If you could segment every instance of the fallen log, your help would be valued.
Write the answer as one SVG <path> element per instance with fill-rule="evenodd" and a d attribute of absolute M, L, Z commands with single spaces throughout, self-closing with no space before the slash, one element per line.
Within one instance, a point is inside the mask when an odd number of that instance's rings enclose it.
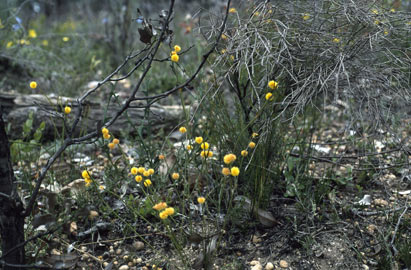
<path fill-rule="evenodd" d="M 68 127 L 73 120 L 77 109 L 76 100 L 71 98 L 39 95 L 22 95 L 16 94 L 0 93 L 0 103 L 4 111 L 6 124 L 10 126 L 9 135 L 11 139 L 21 138 L 24 123 L 29 117 L 30 113 L 33 113 L 33 125 L 32 132 L 34 132 L 44 120 L 46 125 L 43 134 L 44 140 L 53 140 L 63 131 L 64 121 L 65 118 Z M 110 131 L 115 135 L 119 135 L 125 132 L 133 135 L 136 134 L 139 127 L 148 127 L 150 124 L 152 132 L 157 132 L 162 129 L 166 130 L 170 130 L 176 126 L 183 117 L 183 111 L 181 106 L 167 106 L 154 104 L 148 108 L 134 108 L 145 104 L 133 102 L 128 110 L 110 127 Z M 87 101 L 83 109 L 81 120 L 76 129 L 73 135 L 78 136 L 95 130 L 97 126 L 97 121 L 103 123 L 114 115 L 122 105 L 112 103 L 108 105 L 105 102 Z M 72 111 L 69 115 L 65 115 L 63 111 L 67 104 L 71 106 Z"/>

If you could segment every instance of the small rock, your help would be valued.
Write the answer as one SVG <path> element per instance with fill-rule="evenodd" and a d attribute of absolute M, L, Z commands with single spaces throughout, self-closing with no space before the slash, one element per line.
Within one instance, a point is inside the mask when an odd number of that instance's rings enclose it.
<path fill-rule="evenodd" d="M 103 266 L 106 268 L 107 267 L 109 263 L 107 262 L 103 262 Z"/>
<path fill-rule="evenodd" d="M 119 267 L 119 270 L 128 270 L 129 268 L 129 266 L 127 265 L 123 265 Z"/>
<path fill-rule="evenodd" d="M 116 255 L 120 255 L 122 253 L 122 249 L 117 249 L 116 251 Z"/>
<path fill-rule="evenodd" d="M 126 256 L 123 256 L 123 260 L 125 261 L 129 260 L 129 256 L 128 255 L 124 255 Z"/>
<path fill-rule="evenodd" d="M 257 237 L 259 236 L 253 235 L 252 240 L 253 243 L 258 243 L 262 241 L 261 238 Z"/>
<path fill-rule="evenodd" d="M 144 249 L 144 243 L 140 241 L 134 241 L 133 243 L 133 247 L 136 248 L 134 249 L 138 251 Z"/>
<path fill-rule="evenodd" d="M 375 205 L 380 206 L 388 206 L 388 202 L 386 200 L 382 199 L 375 199 L 374 202 Z"/>
<path fill-rule="evenodd" d="M 362 265 L 362 266 L 364 270 L 369 270 L 369 267 L 365 264 Z"/>
<path fill-rule="evenodd" d="M 129 262 L 128 265 L 129 267 L 133 267 L 134 265 L 134 263 L 133 262 Z"/>
<path fill-rule="evenodd" d="M 268 262 L 265 267 L 265 270 L 270 270 L 274 269 L 274 265 L 270 262 Z"/>
<path fill-rule="evenodd" d="M 376 225 L 372 224 L 371 224 L 367 226 L 368 233 L 370 234 L 374 234 L 375 228 L 376 230 Z"/>
<path fill-rule="evenodd" d="M 284 260 L 280 260 L 279 264 L 281 268 L 288 268 L 288 262 Z"/>
<path fill-rule="evenodd" d="M 137 258 L 136 261 L 136 263 L 142 263 L 142 258 Z"/>

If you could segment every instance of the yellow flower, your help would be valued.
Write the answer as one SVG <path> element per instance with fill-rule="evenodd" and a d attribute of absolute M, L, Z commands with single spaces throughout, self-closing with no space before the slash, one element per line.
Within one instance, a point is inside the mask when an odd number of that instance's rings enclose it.
<path fill-rule="evenodd" d="M 268 102 L 269 101 L 273 100 L 273 96 L 272 93 L 268 92 L 265 96 L 265 98 Z"/>
<path fill-rule="evenodd" d="M 186 146 L 187 151 L 188 150 L 192 150 L 193 148 L 193 146 L 189 144 L 189 145 Z"/>
<path fill-rule="evenodd" d="M 174 208 L 173 207 L 169 207 L 164 210 L 167 214 L 169 216 L 174 214 L 175 212 Z"/>
<path fill-rule="evenodd" d="M 240 172 L 239 168 L 237 167 L 232 167 L 231 170 L 231 175 L 234 176 L 238 176 Z"/>
<path fill-rule="evenodd" d="M 277 82 L 273 80 L 271 80 L 270 82 L 269 80 L 268 87 L 274 90 L 275 89 L 278 87 L 278 82 Z"/>
<path fill-rule="evenodd" d="M 135 167 L 132 167 L 130 171 L 132 175 L 136 175 L 138 171 L 139 170 Z"/>
<path fill-rule="evenodd" d="M 69 114 L 71 111 L 71 107 L 67 106 L 65 106 L 64 110 L 65 114 Z"/>
<path fill-rule="evenodd" d="M 6 44 L 6 48 L 8 48 L 12 47 L 14 43 L 11 41 L 10 41 Z"/>
<path fill-rule="evenodd" d="M 99 185 L 99 189 L 102 190 L 106 189 L 105 188 L 105 186 L 103 185 Z"/>
<path fill-rule="evenodd" d="M 162 202 L 158 203 L 152 207 L 154 209 L 158 211 L 160 211 L 166 208 L 167 208 L 167 203 L 165 202 Z"/>
<path fill-rule="evenodd" d="M 166 157 L 162 154 L 161 154 L 158 156 L 159 160 L 164 160 L 165 158 Z"/>
<path fill-rule="evenodd" d="M 226 155 L 225 155 L 223 159 L 225 164 L 229 164 L 235 161 L 236 159 L 236 155 L 232 154 L 228 154 Z"/>
<path fill-rule="evenodd" d="M 226 49 L 222 49 L 221 52 L 221 54 L 225 54 L 226 53 Z"/>
<path fill-rule="evenodd" d="M 92 181 L 90 178 L 86 178 L 84 179 L 86 183 L 85 186 L 87 187 L 91 185 Z"/>
<path fill-rule="evenodd" d="M 375 25 L 379 25 L 380 23 L 380 21 L 379 20 L 375 20 L 374 23 Z"/>
<path fill-rule="evenodd" d="M 384 33 L 384 35 L 388 35 L 389 34 L 388 30 L 385 30 Z"/>
<path fill-rule="evenodd" d="M 109 143 L 108 146 L 110 149 L 114 149 L 116 145 L 117 144 L 111 143 Z"/>
<path fill-rule="evenodd" d="M 254 14 L 255 16 L 259 16 L 260 14 L 257 10 Z"/>
<path fill-rule="evenodd" d="M 372 9 L 371 12 L 376 15 L 380 14 L 378 13 L 380 12 L 376 9 Z"/>
<path fill-rule="evenodd" d="M 203 142 L 203 138 L 201 137 L 197 137 L 196 136 L 195 141 L 197 144 L 201 144 Z"/>
<path fill-rule="evenodd" d="M 150 176 L 150 172 L 147 170 L 148 171 L 144 171 L 143 174 L 145 177 L 149 177 Z"/>
<path fill-rule="evenodd" d="M 154 169 L 150 168 L 149 170 L 148 168 L 148 173 L 151 175 L 153 175 L 155 171 Z"/>
<path fill-rule="evenodd" d="M 31 38 L 36 38 L 37 36 L 37 34 L 35 30 L 34 29 L 30 29 L 28 32 L 28 37 Z"/>
<path fill-rule="evenodd" d="M 104 139 L 110 139 L 111 135 L 107 133 L 104 133 L 103 136 Z"/>
<path fill-rule="evenodd" d="M 201 149 L 205 150 L 209 149 L 209 144 L 206 142 L 205 142 L 201 144 Z"/>
<path fill-rule="evenodd" d="M 232 61 L 236 60 L 235 59 L 234 55 L 230 55 L 230 60 Z"/>
<path fill-rule="evenodd" d="M 179 130 L 179 132 L 183 134 L 187 132 L 187 129 L 184 127 L 180 127 Z"/>
<path fill-rule="evenodd" d="M 135 181 L 139 183 L 140 182 L 141 182 L 143 178 L 142 177 L 141 175 L 136 175 L 135 177 Z"/>
<path fill-rule="evenodd" d="M 176 180 L 179 179 L 180 176 L 178 172 L 177 174 L 176 172 L 172 174 L 172 179 Z"/>
<path fill-rule="evenodd" d="M 90 178 L 90 176 L 87 170 L 84 170 L 82 173 L 82 177 L 85 179 Z"/>
<path fill-rule="evenodd" d="M 199 204 L 204 204 L 204 203 L 206 199 L 203 197 L 199 197 L 198 196 L 197 201 Z"/>
<path fill-rule="evenodd" d="M 179 56 L 176 54 L 175 54 L 171 56 L 171 61 L 176 62 L 180 61 L 179 60 Z"/>
<path fill-rule="evenodd" d="M 234 8 L 230 8 L 229 11 L 229 13 L 235 13 L 238 11 Z"/>
<path fill-rule="evenodd" d="M 254 138 L 258 137 L 259 134 L 254 132 L 254 134 L 253 132 L 251 137 Z"/>
<path fill-rule="evenodd" d="M 224 34 L 222 34 L 221 37 L 223 40 L 227 40 L 229 38 Z"/>
<path fill-rule="evenodd" d="M 171 51 L 170 56 L 175 55 L 178 53 L 175 51 Z"/>
<path fill-rule="evenodd" d="M 163 211 L 159 213 L 159 217 L 162 219 L 167 219 L 168 216 L 166 212 L 164 211 Z"/>
<path fill-rule="evenodd" d="M 212 157 L 213 156 L 213 152 L 209 150 L 205 151 L 201 151 L 200 155 L 204 158 Z"/>
<path fill-rule="evenodd" d="M 138 173 L 141 174 L 142 174 L 146 171 L 144 167 L 139 167 L 137 170 Z"/>
<path fill-rule="evenodd" d="M 48 46 L 49 44 L 48 40 L 43 40 L 42 43 L 43 46 Z"/>
<path fill-rule="evenodd" d="M 181 51 L 181 47 L 179 45 L 175 45 L 174 48 L 175 52 L 179 53 Z"/>
<path fill-rule="evenodd" d="M 30 82 L 30 88 L 34 89 L 37 88 L 37 83 L 35 81 L 31 81 L 33 82 Z"/>
<path fill-rule="evenodd" d="M 114 144 L 119 144 L 120 141 L 118 140 L 120 139 L 114 138 L 112 142 Z"/>
<path fill-rule="evenodd" d="M 144 186 L 147 187 L 149 187 L 152 183 L 150 179 L 146 179 L 144 182 Z"/>
<path fill-rule="evenodd" d="M 64 37 L 62 38 L 63 42 L 68 42 L 69 41 L 69 37 Z"/>
<path fill-rule="evenodd" d="M 229 168 L 225 167 L 222 169 L 222 174 L 225 176 L 227 176 L 231 174 L 231 172 Z"/>
<path fill-rule="evenodd" d="M 242 150 L 241 153 L 242 156 L 245 157 L 248 155 L 248 151 L 246 150 Z"/>
<path fill-rule="evenodd" d="M 101 130 L 103 135 L 106 134 L 110 133 L 108 132 L 110 131 L 106 128 L 102 128 L 102 130 Z"/>
<path fill-rule="evenodd" d="M 390 11 L 391 12 L 393 13 L 397 11 L 393 8 L 391 8 Z"/>
<path fill-rule="evenodd" d="M 250 142 L 248 146 L 248 147 L 252 149 L 255 148 L 256 144 L 254 142 Z"/>
<path fill-rule="evenodd" d="M 333 41 L 335 43 L 339 43 L 340 41 L 340 39 L 338 38 L 334 38 Z"/>
<path fill-rule="evenodd" d="M 303 15 L 303 19 L 305 20 L 308 20 L 310 18 L 310 14 L 306 13 Z"/>

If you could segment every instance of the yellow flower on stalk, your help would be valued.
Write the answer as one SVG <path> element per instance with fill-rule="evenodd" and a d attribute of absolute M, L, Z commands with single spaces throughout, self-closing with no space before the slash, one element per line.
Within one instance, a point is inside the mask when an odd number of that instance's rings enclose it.
<path fill-rule="evenodd" d="M 175 173 L 177 172 L 173 173 L 171 177 L 173 177 L 171 178 L 175 180 L 179 179 L 180 176 L 179 173 Z"/>
<path fill-rule="evenodd" d="M 110 133 L 108 132 L 110 131 L 106 128 L 102 128 L 102 130 L 101 130 L 103 135 L 106 134 Z"/>
<path fill-rule="evenodd" d="M 234 55 L 230 55 L 230 60 L 232 61 L 236 60 L 235 59 Z"/>
<path fill-rule="evenodd" d="M 116 144 L 115 144 L 111 142 L 111 143 L 108 144 L 108 146 L 111 150 L 115 148 Z"/>
<path fill-rule="evenodd" d="M 164 211 L 163 211 L 159 213 L 159 217 L 164 220 L 165 218 L 166 220 L 168 216 L 166 212 Z"/>
<path fill-rule="evenodd" d="M 250 142 L 248 146 L 248 147 L 252 149 L 255 148 L 256 144 L 254 142 Z"/>
<path fill-rule="evenodd" d="M 277 88 L 278 86 L 278 82 L 277 82 L 273 80 L 272 80 L 268 82 L 268 87 L 273 90 Z"/>
<path fill-rule="evenodd" d="M 179 128 L 179 132 L 183 134 L 187 132 L 187 130 L 184 126 Z"/>
<path fill-rule="evenodd" d="M 241 153 L 242 156 L 245 157 L 248 155 L 248 151 L 246 150 L 242 150 Z"/>
<path fill-rule="evenodd" d="M 144 186 L 146 187 L 150 187 L 148 186 L 152 185 L 152 183 L 150 179 L 146 179 L 144 182 Z"/>
<path fill-rule="evenodd" d="M 225 167 L 222 169 L 222 174 L 225 176 L 227 176 L 231 174 L 231 172 L 229 168 Z"/>
<path fill-rule="evenodd" d="M 43 46 L 48 46 L 49 44 L 48 40 L 43 40 L 42 43 Z"/>
<path fill-rule="evenodd" d="M 175 52 L 179 53 L 181 51 L 181 47 L 179 45 L 175 45 L 174 48 Z"/>
<path fill-rule="evenodd" d="M 153 175 L 155 172 L 155 170 L 151 168 L 149 169 L 148 170 L 149 175 Z"/>
<path fill-rule="evenodd" d="M 168 216 L 170 216 L 174 214 L 175 212 L 175 211 L 173 207 L 169 207 L 164 210 Z"/>
<path fill-rule="evenodd" d="M 92 181 L 90 178 L 86 178 L 84 179 L 86 183 L 85 186 L 87 187 L 91 185 Z"/>
<path fill-rule="evenodd" d="M 207 151 L 201 151 L 201 154 L 200 152 L 201 157 L 206 158 L 212 157 L 213 156 L 213 152 L 209 150 L 205 150 Z"/>
<path fill-rule="evenodd" d="M 137 170 L 138 173 L 140 174 L 144 174 L 145 170 L 146 171 L 144 167 L 139 167 Z"/>
<path fill-rule="evenodd" d="M 393 8 L 391 8 L 390 11 L 391 12 L 393 13 L 397 11 Z"/>
<path fill-rule="evenodd" d="M 387 31 L 386 29 L 384 32 L 384 35 L 388 35 L 389 33 L 388 29 Z"/>
<path fill-rule="evenodd" d="M 66 36 L 62 38 L 63 42 L 68 42 L 69 41 L 69 37 L 66 37 Z"/>
<path fill-rule="evenodd" d="M 186 146 L 187 151 L 188 150 L 192 150 L 193 148 L 193 146 L 189 144 L 189 145 Z"/>
<path fill-rule="evenodd" d="M 118 145 L 120 141 L 118 140 L 120 139 L 114 138 L 112 142 L 112 143 L 117 145 L 117 143 Z"/>
<path fill-rule="evenodd" d="M 132 167 L 130 171 L 132 175 L 136 175 L 138 171 L 139 170 L 135 167 Z"/>
<path fill-rule="evenodd" d="M 103 191 L 104 189 L 105 191 L 105 186 L 103 185 L 99 185 L 99 189 Z"/>
<path fill-rule="evenodd" d="M 237 167 L 232 167 L 231 170 L 231 175 L 234 176 L 238 176 L 240 172 L 239 168 Z"/>
<path fill-rule="evenodd" d="M 254 138 L 258 137 L 259 134 L 255 132 L 253 133 L 252 133 L 251 137 Z"/>
<path fill-rule="evenodd" d="M 107 133 L 104 133 L 103 136 L 104 139 L 110 139 L 111 135 Z"/>
<path fill-rule="evenodd" d="M 273 94 L 270 92 L 269 92 L 265 95 L 265 99 L 268 101 L 274 100 L 273 99 Z"/>
<path fill-rule="evenodd" d="M 203 142 L 203 138 L 200 136 L 201 137 L 197 137 L 196 136 L 195 141 L 197 144 L 201 144 Z"/>
<path fill-rule="evenodd" d="M 82 172 L 82 176 L 84 179 L 91 178 L 87 170 L 83 170 Z"/>
<path fill-rule="evenodd" d="M 229 11 L 229 13 L 235 13 L 238 11 L 234 8 L 230 8 Z"/>
<path fill-rule="evenodd" d="M 235 161 L 236 159 L 236 155 L 235 155 L 231 153 L 232 154 L 228 154 L 224 156 L 223 160 L 225 164 L 229 164 Z"/>
<path fill-rule="evenodd" d="M 6 47 L 7 49 L 13 46 L 14 43 L 11 41 L 9 41 L 6 45 Z"/>
<path fill-rule="evenodd" d="M 36 38 L 37 36 L 37 34 L 35 30 L 34 29 L 30 29 L 28 32 L 28 37 L 31 38 Z"/>
<path fill-rule="evenodd" d="M 151 175 L 149 171 L 147 170 L 148 171 L 144 171 L 143 174 L 145 177 L 149 177 Z"/>
<path fill-rule="evenodd" d="M 161 154 L 158 156 L 159 160 L 164 160 L 165 158 L 166 157 L 162 154 Z"/>
<path fill-rule="evenodd" d="M 379 20 L 375 20 L 374 23 L 375 25 L 379 25 L 380 23 L 380 21 Z"/>
<path fill-rule="evenodd" d="M 180 61 L 179 60 L 179 56 L 176 54 L 175 54 L 171 56 L 171 61 L 176 62 Z"/>
<path fill-rule="evenodd" d="M 310 14 L 306 13 L 303 14 L 303 19 L 306 20 L 310 19 Z"/>
<path fill-rule="evenodd" d="M 64 110 L 65 114 L 69 114 L 71 111 L 71 107 L 67 106 L 65 106 Z"/>
<path fill-rule="evenodd" d="M 37 88 L 37 82 L 33 81 L 31 81 L 30 84 L 30 88 L 34 89 Z"/>
<path fill-rule="evenodd" d="M 223 40 L 227 40 L 229 38 L 224 34 L 222 34 L 221 37 Z"/>
<path fill-rule="evenodd" d="M 201 144 L 201 149 L 205 150 L 209 149 L 209 143 L 205 142 Z"/>
<path fill-rule="evenodd" d="M 338 38 L 334 38 L 333 41 L 335 43 L 339 43 L 340 41 L 340 39 Z"/>
<path fill-rule="evenodd" d="M 141 175 L 136 175 L 135 177 L 135 181 L 139 183 L 140 182 L 144 179 L 143 178 Z"/>
<path fill-rule="evenodd" d="M 199 204 L 204 204 L 206 199 L 203 197 L 199 197 L 198 196 L 197 201 Z"/>
<path fill-rule="evenodd" d="M 178 53 L 175 51 L 171 51 L 170 54 L 170 56 L 175 55 Z"/>
<path fill-rule="evenodd" d="M 225 54 L 227 52 L 226 49 L 222 49 L 221 52 L 221 54 Z"/>
<path fill-rule="evenodd" d="M 167 208 L 167 203 L 165 202 L 161 202 L 159 203 L 158 203 L 152 207 L 154 210 L 160 211 L 166 208 Z"/>
<path fill-rule="evenodd" d="M 378 13 L 380 12 L 376 9 L 372 9 L 371 12 L 376 15 L 380 14 Z"/>

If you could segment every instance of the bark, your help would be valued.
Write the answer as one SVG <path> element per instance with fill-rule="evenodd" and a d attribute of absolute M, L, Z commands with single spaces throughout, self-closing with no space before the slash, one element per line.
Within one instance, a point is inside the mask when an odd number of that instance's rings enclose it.
<path fill-rule="evenodd" d="M 5 125 L 2 116 L 2 108 L 0 105 L 0 229 L 2 253 L 4 262 L 12 264 L 25 264 L 25 259 L 24 246 L 14 249 L 15 247 L 24 242 L 24 219 L 21 215 L 23 209 L 21 200 L 18 195 L 16 187 L 16 183 L 10 157 L 9 143 L 5 129 Z M 3 270 L 10 270 L 23 269 L 14 267 L 4 266 Z"/>

